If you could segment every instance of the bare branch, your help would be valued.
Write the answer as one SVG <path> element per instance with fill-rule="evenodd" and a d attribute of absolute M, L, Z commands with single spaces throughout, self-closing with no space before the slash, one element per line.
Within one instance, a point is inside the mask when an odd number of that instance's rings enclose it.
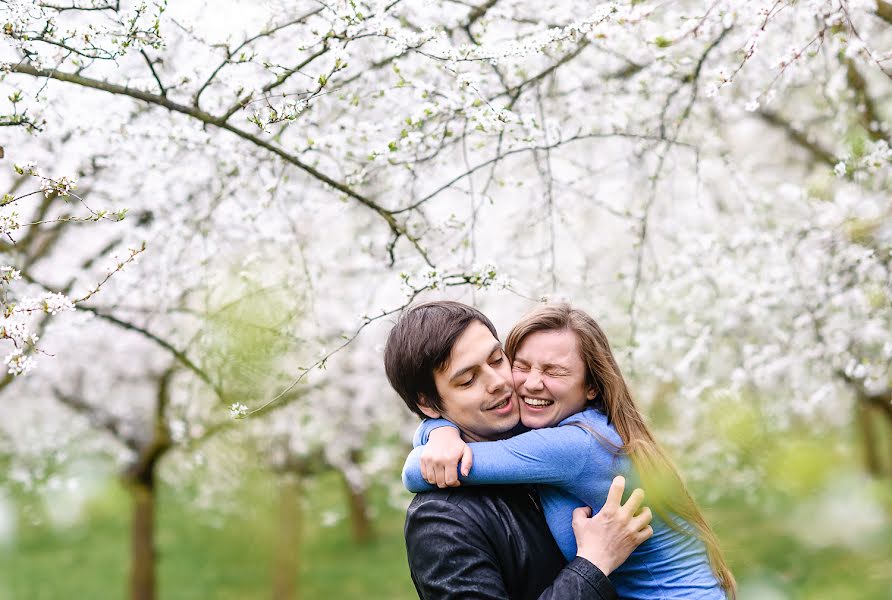
<path fill-rule="evenodd" d="M 165 87 L 162 83 L 155 69 L 152 61 L 149 57 L 145 50 L 141 49 L 140 52 L 144 58 L 159 88 L 160 93 L 162 97 L 167 97 L 167 91 Z"/>
<path fill-rule="evenodd" d="M 609 132 L 603 133 L 578 134 L 569 138 L 545 145 L 524 147 L 511 150 L 478 164 L 469 170 L 458 175 L 429 194 L 406 207 L 392 211 L 393 215 L 416 209 L 459 181 L 492 164 L 512 155 L 525 152 L 546 151 L 574 142 L 588 139 L 605 138 L 624 138 L 657 141 L 664 141 L 669 144 L 690 148 L 696 151 L 695 147 L 689 144 L 656 136 L 623 132 Z"/>
<path fill-rule="evenodd" d="M 133 451 L 138 451 L 140 445 L 140 440 L 124 433 L 125 427 L 121 420 L 79 397 L 68 394 L 59 389 L 54 387 L 53 391 L 57 400 L 77 413 L 86 416 L 93 427 L 103 430 L 109 433 L 120 442 Z"/>
<path fill-rule="evenodd" d="M 809 137 L 806 133 L 794 127 L 790 122 L 774 112 L 764 110 L 760 110 L 758 114 L 765 121 L 771 125 L 784 131 L 793 142 L 810 153 L 813 158 L 831 167 L 835 165 L 837 160 L 834 154 Z"/>

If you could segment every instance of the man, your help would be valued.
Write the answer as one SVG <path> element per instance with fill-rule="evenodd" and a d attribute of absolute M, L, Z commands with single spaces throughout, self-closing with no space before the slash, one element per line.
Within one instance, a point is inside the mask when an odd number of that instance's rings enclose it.
<path fill-rule="evenodd" d="M 618 477 L 601 512 L 589 519 L 590 509 L 577 509 L 572 518 L 578 549 L 577 557 L 566 565 L 547 527 L 533 490 L 524 486 L 487 486 L 445 489 L 416 495 L 407 512 L 405 534 L 411 576 L 421 600 L 470 598 L 491 600 L 518 599 L 616 599 L 616 593 L 606 576 L 622 562 L 642 540 L 642 533 L 629 523 L 643 495 L 637 489 L 624 506 L 619 505 L 624 482 Z M 456 302 L 434 302 L 407 309 L 389 335 L 385 351 L 385 367 L 390 383 L 412 411 L 421 416 L 444 416 L 459 426 L 467 442 L 506 438 L 519 422 L 519 410 L 510 368 L 492 323 L 476 309 Z"/>

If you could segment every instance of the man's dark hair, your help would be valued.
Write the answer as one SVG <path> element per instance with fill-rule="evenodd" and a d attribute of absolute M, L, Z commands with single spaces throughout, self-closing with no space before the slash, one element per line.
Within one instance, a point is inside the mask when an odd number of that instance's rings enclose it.
<path fill-rule="evenodd" d="M 446 364 L 456 340 L 472 322 L 478 321 L 487 327 L 494 337 L 499 339 L 495 327 L 485 315 L 473 307 L 455 301 L 435 301 L 408 308 L 401 316 L 389 334 L 384 353 L 385 370 L 390 383 L 409 408 L 420 417 L 426 417 L 419 408 L 420 403 L 442 413 L 442 400 L 436 389 L 434 374 Z"/>

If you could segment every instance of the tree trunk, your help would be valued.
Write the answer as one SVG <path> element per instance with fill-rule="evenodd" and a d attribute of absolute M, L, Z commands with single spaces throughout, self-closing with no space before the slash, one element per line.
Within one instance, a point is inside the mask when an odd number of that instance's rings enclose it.
<path fill-rule="evenodd" d="M 367 543 L 373 539 L 374 535 L 372 524 L 369 516 L 367 499 L 365 494 L 365 490 L 355 490 L 350 484 L 346 477 L 343 477 L 344 487 L 348 497 L 350 518 L 353 540 L 358 544 L 363 544 Z"/>
<path fill-rule="evenodd" d="M 862 398 L 860 394 L 856 405 L 857 421 L 863 448 L 865 466 L 869 474 L 875 477 L 882 477 L 892 474 L 892 460 L 888 466 L 883 464 L 880 448 L 881 444 L 881 436 L 877 435 L 877 426 L 882 427 L 887 424 L 878 419 L 880 413 L 867 398 Z"/>
<path fill-rule="evenodd" d="M 302 516 L 300 504 L 301 498 L 301 476 L 295 473 L 283 473 L 278 477 L 280 499 L 278 529 L 278 537 L 273 577 L 273 600 L 298 600 L 298 576 L 300 564 L 299 558 L 302 533 Z"/>
<path fill-rule="evenodd" d="M 880 441 L 876 433 L 874 418 L 877 412 L 869 403 L 859 399 L 855 409 L 858 414 L 858 426 L 861 436 L 861 443 L 864 449 L 864 465 L 867 469 L 867 472 L 874 477 L 881 477 L 886 474 L 880 455 Z"/>
<path fill-rule="evenodd" d="M 155 600 L 155 564 L 154 531 L 155 488 L 153 477 L 146 481 L 137 479 L 129 482 L 133 503 L 131 543 L 130 600 Z"/>

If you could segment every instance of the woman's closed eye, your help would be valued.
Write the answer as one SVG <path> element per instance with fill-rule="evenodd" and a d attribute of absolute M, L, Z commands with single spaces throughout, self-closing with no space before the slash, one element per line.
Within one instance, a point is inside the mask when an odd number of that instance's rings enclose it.
<path fill-rule="evenodd" d="M 567 371 L 560 369 L 546 369 L 543 373 L 547 376 L 554 377 L 558 377 L 568 375 Z"/>

